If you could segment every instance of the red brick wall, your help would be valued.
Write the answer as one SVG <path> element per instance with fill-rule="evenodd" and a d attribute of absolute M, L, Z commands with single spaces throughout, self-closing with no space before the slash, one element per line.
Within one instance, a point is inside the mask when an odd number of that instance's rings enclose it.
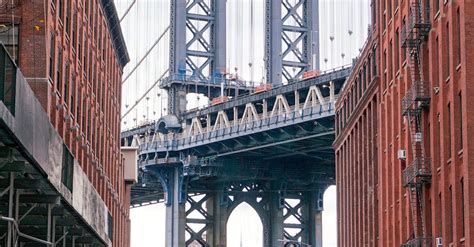
<path fill-rule="evenodd" d="M 377 107 L 377 98 L 379 79 L 378 72 L 374 67 L 374 62 L 378 61 L 377 44 L 377 33 L 375 29 L 371 29 L 372 36 L 368 40 L 355 66 L 351 75 L 346 82 L 345 87 L 336 103 L 336 139 L 334 144 L 336 153 L 336 174 L 338 210 L 338 246 L 376 246 L 378 233 L 377 214 L 377 178 L 378 163 L 376 158 L 377 154 L 377 120 L 378 116 Z"/>
<path fill-rule="evenodd" d="M 14 10 L 15 22 L 20 25 L 20 51 L 19 66 L 50 117 L 51 121 L 70 149 L 107 205 L 113 217 L 113 246 L 129 246 L 129 199 L 130 192 L 126 187 L 123 177 L 123 165 L 120 150 L 120 109 L 122 68 L 118 62 L 117 55 L 100 3 L 96 0 L 87 1 L 71 0 L 25 0 Z M 6 15 L 0 15 L 2 21 L 11 21 L 11 12 Z M 52 73 L 50 73 L 50 54 L 53 54 Z"/>
<path fill-rule="evenodd" d="M 378 67 L 379 81 L 376 106 L 377 110 L 376 124 L 377 128 L 376 147 L 378 147 L 376 162 L 378 173 L 359 165 L 358 156 L 365 156 L 374 151 L 369 148 L 360 148 L 365 139 L 373 136 L 358 135 L 364 123 L 357 119 L 367 111 L 369 99 L 374 97 L 374 93 L 366 92 L 363 97 L 365 101 L 355 108 L 349 99 L 353 91 L 354 75 L 349 79 L 337 106 L 338 136 L 335 143 L 336 153 L 337 182 L 339 194 L 338 208 L 339 218 L 339 246 L 363 246 L 367 237 L 377 246 L 399 246 L 413 236 L 412 214 L 410 208 L 408 191 L 402 186 L 402 170 L 413 160 L 407 118 L 401 115 L 401 100 L 411 85 L 410 62 L 404 59 L 404 52 L 399 41 L 404 19 L 407 20 L 409 11 L 409 1 L 384 0 L 376 2 L 375 10 L 376 28 L 379 38 L 377 42 L 379 59 Z M 428 39 L 422 46 L 422 57 L 423 79 L 429 82 L 431 99 L 429 108 L 422 117 L 424 147 L 426 151 L 426 156 L 431 158 L 432 184 L 423 190 L 424 216 L 426 235 L 434 238 L 442 237 L 444 246 L 474 246 L 474 170 L 468 164 L 473 162 L 469 155 L 474 151 L 470 141 L 474 134 L 472 126 L 474 107 L 468 100 L 473 97 L 474 89 L 467 84 L 474 58 L 474 47 L 468 44 L 474 40 L 474 1 L 439 1 L 439 12 L 436 0 L 423 1 L 425 6 L 430 5 L 430 18 L 432 26 Z M 377 221 L 368 223 L 379 226 L 378 235 L 368 233 L 356 223 L 361 219 L 370 219 L 371 214 L 367 215 L 360 203 L 366 201 L 368 196 L 359 182 L 365 176 L 375 176 L 378 183 L 376 203 L 369 208 L 377 208 Z M 397 153 L 401 148 L 408 151 L 408 161 L 402 161 L 397 158 Z M 342 127 L 344 108 L 354 108 L 345 117 L 350 120 Z M 363 63 L 365 50 L 356 67 Z"/>

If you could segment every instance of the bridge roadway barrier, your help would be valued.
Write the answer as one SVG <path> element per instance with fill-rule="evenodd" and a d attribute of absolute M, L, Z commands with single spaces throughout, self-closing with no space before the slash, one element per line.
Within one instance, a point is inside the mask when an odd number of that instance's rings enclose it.
<path fill-rule="evenodd" d="M 221 123 L 216 118 L 216 123 L 209 128 L 203 128 L 200 122 L 196 122 L 192 125 L 187 127 L 182 133 L 175 134 L 161 135 L 157 133 L 151 133 L 138 141 L 139 144 L 140 156 L 146 155 L 142 161 L 149 161 L 149 154 L 155 155 L 155 153 L 171 151 L 180 151 L 196 147 L 224 141 L 257 133 L 297 125 L 306 122 L 329 117 L 334 115 L 334 101 L 329 101 L 330 97 L 325 97 L 322 104 L 318 103 L 311 105 L 300 104 L 299 107 L 291 106 L 281 114 L 257 114 L 248 119 L 242 118 L 235 121 L 230 121 L 224 117 Z M 217 156 L 223 156 L 227 154 L 217 154 Z M 253 109 L 254 106 L 247 106 Z"/>

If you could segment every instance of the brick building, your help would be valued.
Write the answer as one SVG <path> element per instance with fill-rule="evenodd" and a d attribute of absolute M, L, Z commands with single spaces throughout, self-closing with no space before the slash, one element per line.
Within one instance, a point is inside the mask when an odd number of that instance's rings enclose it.
<path fill-rule="evenodd" d="M 444 246 L 474 246 L 474 171 L 470 165 L 474 151 L 471 113 L 474 107 L 468 100 L 473 96 L 474 88 L 468 86 L 474 55 L 474 46 L 468 44 L 474 41 L 474 6 L 473 1 L 433 0 L 413 1 L 386 0 L 372 2 L 372 35 L 355 65 L 353 74 L 348 80 L 337 104 L 336 115 L 337 136 L 335 140 L 337 181 L 338 190 L 339 246 L 434 246 L 441 241 Z M 357 86 L 360 70 L 369 60 L 372 51 L 377 55 L 373 90 L 366 90 L 361 94 Z"/>
<path fill-rule="evenodd" d="M 120 132 L 121 80 L 123 67 L 128 63 L 129 59 L 113 0 L 49 0 L 3 1 L 0 7 L 0 41 L 3 42 L 40 102 L 55 129 L 74 158 L 106 205 L 110 225 L 109 236 L 113 246 L 129 246 L 129 184 L 124 179 L 124 170 L 119 138 Z"/>

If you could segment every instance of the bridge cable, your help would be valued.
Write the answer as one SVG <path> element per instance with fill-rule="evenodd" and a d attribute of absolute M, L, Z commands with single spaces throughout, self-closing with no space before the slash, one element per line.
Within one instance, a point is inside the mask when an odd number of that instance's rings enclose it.
<path fill-rule="evenodd" d="M 119 21 L 121 23 L 122 21 L 128 14 L 137 1 L 138 0 L 133 0 L 133 1 L 126 10 L 122 16 Z"/>
<path fill-rule="evenodd" d="M 129 73 L 122 81 L 122 83 L 123 85 L 136 70 L 147 57 L 151 52 L 158 44 L 160 41 L 169 30 L 170 28 L 170 26 L 168 26 L 154 43 L 152 46 L 141 59 Z"/>
<path fill-rule="evenodd" d="M 164 72 L 153 84 L 131 107 L 121 116 L 121 120 L 125 118 L 131 111 L 133 109 L 145 98 L 148 94 L 162 79 L 168 72 L 169 70 L 169 68 L 164 71 Z"/>

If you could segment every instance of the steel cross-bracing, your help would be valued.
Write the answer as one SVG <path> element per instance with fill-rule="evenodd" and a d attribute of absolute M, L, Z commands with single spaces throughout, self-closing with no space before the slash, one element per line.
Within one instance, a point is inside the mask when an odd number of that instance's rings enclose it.
<path fill-rule="evenodd" d="M 171 0 L 169 76 L 159 85 L 168 91 L 168 105 L 169 113 L 179 120 L 185 112 L 186 102 L 186 94 L 190 92 L 203 93 L 212 98 L 220 96 L 238 96 L 239 94 L 251 92 L 256 83 L 243 81 L 238 78 L 230 78 L 226 68 L 226 1 L 212 0 Z M 319 49 L 318 0 L 304 0 L 292 1 L 284 0 L 274 1 L 266 0 L 265 41 L 265 54 L 266 84 L 280 85 L 284 82 L 289 82 L 299 79 L 305 71 L 319 68 L 317 53 Z M 224 86 L 228 89 L 232 89 L 229 93 L 222 90 Z"/>
<path fill-rule="evenodd" d="M 280 1 L 266 0 L 266 32 L 265 36 L 266 70 L 266 77 L 268 82 L 277 85 L 282 83 L 283 79 L 286 81 L 292 81 L 300 78 L 305 71 L 319 68 L 319 58 L 317 53 L 319 49 L 319 15 L 318 0 L 299 0 L 295 1 L 283 0 Z"/>
<path fill-rule="evenodd" d="M 184 112 L 185 106 L 184 92 L 186 84 L 195 84 L 187 80 L 200 81 L 208 80 L 209 83 L 215 83 L 210 78 L 222 79 L 225 69 L 225 58 L 226 46 L 224 41 L 226 36 L 225 30 L 226 20 L 226 14 L 225 1 L 209 0 L 171 0 L 170 45 L 170 53 L 169 72 L 170 76 L 167 81 L 162 87 L 168 89 L 169 99 L 168 108 L 171 114 L 179 115 Z M 219 87 L 220 82 L 216 83 Z"/>
<path fill-rule="evenodd" d="M 135 207 L 162 202 L 166 204 L 166 246 L 226 246 L 226 224 L 231 213 L 240 204 L 245 202 L 255 209 L 262 221 L 264 246 L 303 246 L 307 244 L 322 246 L 321 213 L 323 209 L 322 194 L 327 187 L 335 183 L 334 152 L 332 148 L 334 137 L 334 103 L 352 68 L 348 67 L 325 72 L 316 77 L 275 87 L 271 90 L 255 94 L 241 95 L 230 101 L 205 108 L 183 112 L 178 129 L 163 132 L 169 122 L 163 126 L 166 118 L 121 133 L 122 146 L 139 146 L 138 158 L 139 170 L 138 183 L 132 187 L 131 207 Z"/>

